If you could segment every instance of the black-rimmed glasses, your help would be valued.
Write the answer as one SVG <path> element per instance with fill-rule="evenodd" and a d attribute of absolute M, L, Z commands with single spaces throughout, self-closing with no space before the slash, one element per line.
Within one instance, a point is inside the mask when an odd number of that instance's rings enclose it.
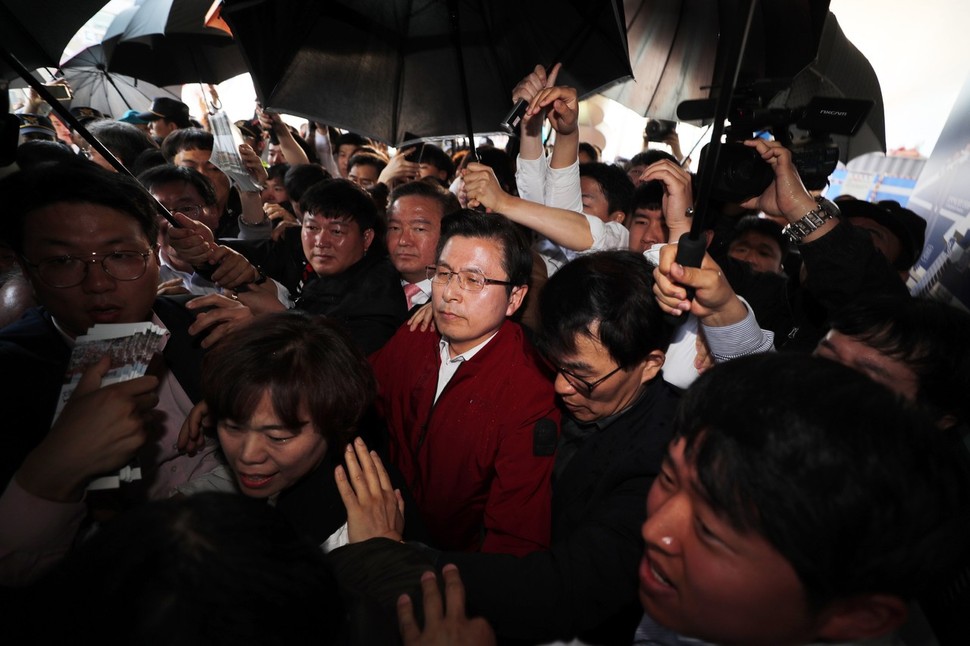
<path fill-rule="evenodd" d="M 594 389 L 599 385 L 603 383 L 623 368 L 619 366 L 607 374 L 593 382 L 589 382 L 560 367 L 556 368 L 557 372 L 563 375 L 567 382 L 576 390 L 587 397 L 591 396 Z"/>
<path fill-rule="evenodd" d="M 66 255 L 47 258 L 35 263 L 23 258 L 24 263 L 33 269 L 44 283 L 55 288 L 67 288 L 77 286 L 85 280 L 91 263 L 100 263 L 105 273 L 116 280 L 127 281 L 137 280 L 146 273 L 148 257 L 153 253 L 154 246 L 146 252 L 128 251 L 118 251 L 103 253 L 94 252 L 85 256 Z"/>
<path fill-rule="evenodd" d="M 449 284 L 452 277 L 457 277 L 459 287 L 464 290 L 474 292 L 479 292 L 483 290 L 486 285 L 501 285 L 508 286 L 513 284 L 509 281 L 499 280 L 485 277 L 483 273 L 476 271 L 466 270 L 454 272 L 444 267 L 426 266 L 427 278 L 434 284 L 443 286 Z"/>

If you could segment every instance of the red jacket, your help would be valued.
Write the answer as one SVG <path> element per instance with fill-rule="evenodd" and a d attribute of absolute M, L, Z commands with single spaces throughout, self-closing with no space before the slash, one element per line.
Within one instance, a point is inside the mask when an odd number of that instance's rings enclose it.
<path fill-rule="evenodd" d="M 538 457 L 533 454 L 534 430 L 539 419 L 552 419 L 558 432 L 560 418 L 551 381 L 540 369 L 537 355 L 519 326 L 507 320 L 496 335 L 475 356 L 461 365 L 434 405 L 440 359 L 438 332 L 410 332 L 405 324 L 370 360 L 379 385 L 378 409 L 388 425 L 391 459 L 405 476 L 437 547 L 444 549 L 522 554 L 547 548 L 550 542 L 552 455 Z"/>

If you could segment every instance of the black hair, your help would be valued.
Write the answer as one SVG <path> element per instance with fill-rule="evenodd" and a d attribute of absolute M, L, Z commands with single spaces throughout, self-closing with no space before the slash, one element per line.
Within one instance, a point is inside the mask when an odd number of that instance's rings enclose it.
<path fill-rule="evenodd" d="M 630 216 L 638 209 L 661 210 L 664 191 L 664 187 L 662 182 L 658 180 L 654 180 L 645 182 L 636 187 L 632 198 Z"/>
<path fill-rule="evenodd" d="M 376 169 L 378 174 L 386 168 L 388 162 L 383 158 L 375 153 L 362 152 L 358 150 L 348 161 L 348 170 L 357 165 L 370 166 Z"/>
<path fill-rule="evenodd" d="M 353 145 L 357 147 L 371 145 L 371 141 L 365 137 L 353 132 L 344 132 L 337 136 L 337 137 L 333 143 L 332 149 L 334 153 L 338 152 L 340 147 L 344 145 Z"/>
<path fill-rule="evenodd" d="M 200 128 L 182 128 L 167 135 L 161 144 L 161 149 L 167 161 L 171 164 L 179 152 L 186 150 L 204 150 L 213 151 L 214 137 L 210 132 Z"/>
<path fill-rule="evenodd" d="M 588 142 L 581 142 L 578 147 L 578 152 L 585 152 L 593 162 L 598 162 L 600 158 L 600 154 L 601 152 L 598 147 Z"/>
<path fill-rule="evenodd" d="M 746 215 L 739 219 L 735 225 L 727 242 L 729 249 L 731 244 L 745 233 L 752 231 L 765 236 L 774 241 L 780 249 L 782 263 L 789 253 L 789 241 L 783 232 L 783 227 L 770 218 L 765 218 L 755 215 Z"/>
<path fill-rule="evenodd" d="M 251 324 L 228 335 L 211 349 L 204 359 L 202 370 L 203 397 L 209 407 L 209 414 L 216 422 L 227 419 L 242 423 L 249 420 L 264 394 L 270 395 L 274 411 L 287 427 L 301 427 L 300 412 L 304 406 L 316 428 L 327 441 L 328 450 L 338 456 L 356 431 L 357 426 L 375 397 L 376 387 L 370 367 L 362 353 L 340 324 L 327 317 L 309 315 L 297 310 L 258 316 Z"/>
<path fill-rule="evenodd" d="M 580 177 L 588 177 L 596 181 L 600 186 L 607 200 L 609 212 L 613 213 L 619 211 L 629 217 L 632 212 L 632 204 L 635 187 L 625 172 L 616 166 L 598 162 L 580 164 Z"/>
<path fill-rule="evenodd" d="M 292 166 L 287 163 L 280 163 L 270 166 L 267 170 L 268 179 L 273 179 L 285 182 L 285 176 Z"/>
<path fill-rule="evenodd" d="M 335 579 L 320 547 L 296 532 L 276 508 L 261 501 L 234 494 L 212 492 L 145 503 L 106 523 L 39 584 L 33 594 L 44 603 L 25 606 L 24 627 L 33 615 L 32 605 L 42 606 L 60 618 L 55 622 L 32 621 L 30 633 L 51 636 L 39 643 L 56 643 L 82 635 L 100 644 L 134 643 L 157 646 L 179 644 L 213 646 L 252 643 L 280 646 L 311 641 L 323 644 L 341 643 L 339 636 L 344 629 L 345 608 Z"/>
<path fill-rule="evenodd" d="M 136 161 L 144 151 L 158 148 L 154 141 L 143 131 L 131 124 L 107 119 L 92 121 L 86 127 L 90 133 L 94 136 L 119 159 L 124 166 L 130 170 L 134 167 Z"/>
<path fill-rule="evenodd" d="M 461 210 L 461 206 L 456 196 L 437 182 L 426 181 L 422 179 L 409 182 L 397 186 L 389 195 L 387 210 L 389 214 L 397 200 L 404 197 L 413 196 L 425 197 L 434 200 L 441 206 L 442 216 Z"/>
<path fill-rule="evenodd" d="M 78 155 L 70 148 L 60 141 L 32 140 L 19 145 L 16 151 L 16 162 L 19 168 L 23 170 L 44 162 L 78 162 Z"/>
<path fill-rule="evenodd" d="M 515 163 L 511 156 L 504 151 L 493 146 L 484 145 L 476 148 L 479 163 L 490 167 L 494 172 L 499 183 L 503 190 L 511 195 L 518 195 L 515 177 Z M 466 154 L 461 160 L 460 167 L 464 168 L 473 160 L 471 154 Z"/>
<path fill-rule="evenodd" d="M 917 401 L 935 420 L 950 414 L 965 424 L 970 420 L 970 313 L 939 301 L 921 298 L 879 295 L 861 298 L 833 313 L 830 318 L 831 328 L 843 334 L 854 338 L 884 355 L 905 363 L 916 375 L 918 382 Z"/>
<path fill-rule="evenodd" d="M 416 149 L 412 153 L 407 156 L 407 160 L 416 163 L 427 163 L 442 171 L 446 172 L 447 176 L 444 181 L 448 182 L 453 178 L 455 171 L 455 165 L 450 156 L 440 147 L 430 143 L 421 143 L 416 145 Z"/>
<path fill-rule="evenodd" d="M 655 149 L 651 149 L 636 154 L 629 160 L 628 167 L 632 167 L 638 165 L 649 166 L 658 161 L 663 160 L 669 160 L 679 165 L 680 161 L 671 154 L 665 151 Z"/>
<path fill-rule="evenodd" d="M 0 219 L 0 238 L 19 254 L 23 254 L 25 224 L 31 213 L 53 204 L 66 203 L 88 203 L 108 207 L 122 212 L 136 220 L 150 244 L 154 244 L 158 234 L 158 223 L 156 217 L 156 202 L 137 181 L 128 176 L 106 170 L 87 160 L 80 159 L 76 161 L 43 163 L 7 176 L 0 183 L 0 197 L 4 204 L 4 217 Z"/>
<path fill-rule="evenodd" d="M 326 180 L 313 184 L 300 199 L 300 206 L 303 213 L 310 213 L 328 219 L 342 219 L 356 222 L 362 232 L 367 229 L 378 229 L 378 210 L 371 196 L 365 191 L 349 180 L 339 178 Z"/>
<path fill-rule="evenodd" d="M 561 268 L 546 282 L 539 299 L 540 326 L 537 335 L 537 346 L 552 360 L 576 353 L 576 339 L 581 336 L 594 338 L 594 330 L 600 341 L 621 368 L 629 369 L 645 359 L 653 350 L 665 351 L 669 343 L 671 332 L 653 295 L 652 268 L 643 255 L 626 250 L 612 250 L 581 255 Z"/>
<path fill-rule="evenodd" d="M 284 178 L 284 186 L 292 202 L 298 203 L 306 191 L 312 186 L 317 183 L 325 180 L 332 179 L 330 173 L 317 164 L 297 164 L 290 167 Z"/>
<path fill-rule="evenodd" d="M 214 187 L 209 179 L 194 169 L 166 164 L 150 168 L 139 175 L 137 180 L 151 193 L 153 188 L 160 185 L 179 183 L 184 183 L 196 188 L 205 206 L 214 206 L 217 200 Z"/>
<path fill-rule="evenodd" d="M 436 251 L 436 259 L 440 258 L 443 249 L 448 240 L 456 236 L 492 240 L 498 243 L 503 253 L 502 266 L 507 275 L 507 279 L 511 284 L 505 289 L 509 295 L 514 287 L 529 284 L 533 265 L 530 243 L 520 230 L 506 217 L 496 214 L 487 214 L 468 209 L 464 209 L 443 217 L 441 224 L 441 234 Z"/>
<path fill-rule="evenodd" d="M 949 572 L 970 541 L 970 483 L 966 466 L 952 450 L 952 443 L 924 417 L 886 389 L 856 371 L 828 360 L 800 355 L 767 353 L 740 358 L 716 366 L 694 382 L 680 403 L 675 420 L 675 438 L 685 438 L 685 460 L 695 468 L 703 496 L 716 514 L 722 515 L 739 531 L 760 533 L 791 564 L 805 588 L 810 606 L 817 612 L 833 600 L 866 593 L 889 593 L 908 599 L 939 574 Z"/>

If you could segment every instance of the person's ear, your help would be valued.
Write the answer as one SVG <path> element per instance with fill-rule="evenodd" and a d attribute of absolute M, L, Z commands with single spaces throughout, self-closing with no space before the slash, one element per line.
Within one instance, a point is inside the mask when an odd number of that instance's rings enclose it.
<path fill-rule="evenodd" d="M 665 361 L 665 353 L 660 350 L 652 350 L 642 362 L 641 377 L 641 383 L 647 383 L 656 377 L 659 373 Z"/>
<path fill-rule="evenodd" d="M 823 621 L 815 638 L 833 642 L 855 642 L 873 638 L 888 634 L 900 628 L 908 618 L 908 604 L 902 599 L 894 595 L 886 594 L 864 594 L 833 602 L 822 613 Z"/>
<path fill-rule="evenodd" d="M 608 221 L 614 221 L 623 224 L 626 218 L 626 214 L 622 211 L 615 211 L 610 213 L 608 217 Z"/>
<path fill-rule="evenodd" d="M 374 239 L 375 235 L 374 229 L 370 228 L 363 230 L 363 234 L 364 250 L 365 254 L 366 254 Z"/>
<path fill-rule="evenodd" d="M 508 306 L 506 312 L 507 317 L 511 316 L 520 308 L 529 289 L 528 285 L 513 286 L 509 299 Z"/>

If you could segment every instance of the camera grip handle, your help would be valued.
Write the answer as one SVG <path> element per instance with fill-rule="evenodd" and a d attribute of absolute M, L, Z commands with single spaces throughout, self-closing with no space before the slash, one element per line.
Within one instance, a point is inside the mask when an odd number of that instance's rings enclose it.
<path fill-rule="evenodd" d="M 691 233 L 683 233 L 678 242 L 678 247 L 675 262 L 686 267 L 700 267 L 706 251 L 706 241 L 705 237 L 690 238 Z M 667 322 L 674 326 L 680 326 L 687 318 L 686 313 L 679 316 L 675 316 L 671 314 L 665 314 L 664 317 Z M 686 291 L 686 300 L 693 300 L 695 291 L 693 287 L 685 287 Z"/>

